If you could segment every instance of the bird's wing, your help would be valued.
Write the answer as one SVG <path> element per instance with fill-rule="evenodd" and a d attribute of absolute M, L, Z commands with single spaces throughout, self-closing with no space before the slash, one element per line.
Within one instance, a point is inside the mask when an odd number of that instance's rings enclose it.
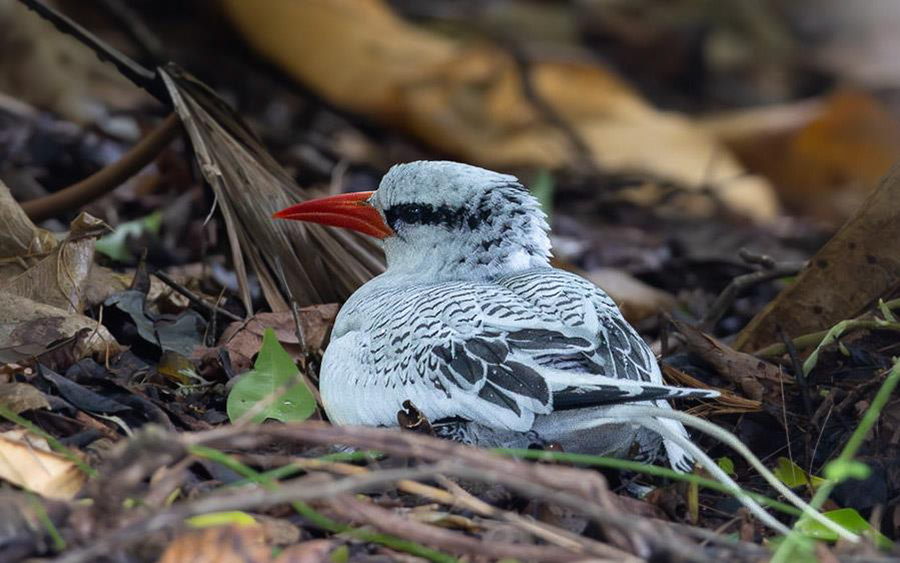
<path fill-rule="evenodd" d="M 622 316 L 617 306 L 605 292 L 584 278 L 559 269 L 547 268 L 528 271 L 504 277 L 497 282 L 515 294 L 544 316 L 555 319 L 569 330 L 582 335 L 592 343 L 584 355 L 550 355 L 538 359 L 550 367 L 601 374 L 618 379 L 629 379 L 654 383 L 663 383 L 654 355 L 638 334 Z"/>
<path fill-rule="evenodd" d="M 365 346 L 368 376 L 363 383 L 398 389 L 394 401 L 406 396 L 431 420 L 459 417 L 493 427 L 522 431 L 530 430 L 535 414 L 546 414 L 564 405 L 568 408 L 670 398 L 694 391 L 662 386 L 652 354 L 610 302 L 597 306 L 591 293 L 570 294 L 572 280 L 549 269 L 536 271 L 534 279 L 506 279 L 501 283 L 476 283 L 456 282 L 382 291 L 352 305 L 346 314 L 353 317 L 358 333 L 355 338 Z M 551 286 L 559 286 L 555 309 L 548 305 Z M 528 283 L 543 289 L 528 290 Z M 596 299 L 608 299 L 599 291 Z"/>

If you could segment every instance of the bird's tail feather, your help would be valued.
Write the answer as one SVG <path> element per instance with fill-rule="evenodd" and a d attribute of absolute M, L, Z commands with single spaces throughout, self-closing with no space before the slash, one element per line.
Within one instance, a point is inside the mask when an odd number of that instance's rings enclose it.
<path fill-rule="evenodd" d="M 835 532 L 841 537 L 854 542 L 859 540 L 858 536 L 825 517 L 798 496 L 774 476 L 762 463 L 738 438 L 726 430 L 714 424 L 687 413 L 652 405 L 619 405 L 603 411 L 602 416 L 575 426 L 572 430 L 583 430 L 608 424 L 625 422 L 638 425 L 661 435 L 669 453 L 669 442 L 683 450 L 686 455 L 695 457 L 718 480 L 728 487 L 738 499 L 763 521 L 780 530 L 785 527 L 776 521 L 757 503 L 744 492 L 724 471 L 687 437 L 683 424 L 691 426 L 724 442 L 754 467 L 766 481 L 791 503 L 802 511 L 804 515 Z M 675 423 L 676 429 L 670 424 L 663 424 L 664 421 Z"/>
<path fill-rule="evenodd" d="M 550 368 L 541 368 L 540 372 L 550 386 L 553 394 L 553 409 L 563 410 L 651 401 L 655 402 L 673 399 L 710 399 L 720 396 L 716 390 L 676 387 L 658 383 L 636 380 L 616 378 L 597 374 L 582 374 Z"/>

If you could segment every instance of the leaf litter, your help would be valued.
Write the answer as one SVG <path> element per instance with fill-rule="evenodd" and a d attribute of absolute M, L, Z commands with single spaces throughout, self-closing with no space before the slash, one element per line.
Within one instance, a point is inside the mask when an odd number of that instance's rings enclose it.
<path fill-rule="evenodd" d="M 847 195 L 834 170 L 871 181 L 878 163 L 858 170 L 828 156 L 853 143 L 846 130 L 870 131 L 875 107 L 864 93 L 800 107 L 800 89 L 784 92 L 782 104 L 748 129 L 660 109 L 650 100 L 683 96 L 679 85 L 646 87 L 639 72 L 691 73 L 690 50 L 672 49 L 668 67 L 634 65 L 619 76 L 597 61 L 531 55 L 536 46 L 489 40 L 491 31 L 454 29 L 455 22 L 414 10 L 403 20 L 381 1 L 359 4 L 371 20 L 349 15 L 347 4 L 310 1 L 253 10 L 224 0 L 225 13 L 249 44 L 311 90 L 300 92 L 283 77 L 258 72 L 258 61 L 220 28 L 228 57 L 192 42 L 195 12 L 176 20 L 150 5 L 98 27 L 104 32 L 146 22 L 199 79 L 176 65 L 164 66 L 169 88 L 149 87 L 186 122 L 190 143 L 161 147 L 144 173 L 90 207 L 114 227 L 114 237 L 95 242 L 106 228 L 68 208 L 36 227 L 12 197 L 0 197 L 0 216 L 10 228 L 0 236 L 0 413 L 7 472 L 9 505 L 27 507 L 29 518 L 12 518 L 0 546 L 18 558 L 58 555 L 64 561 L 92 561 L 114 553 L 132 560 L 391 560 L 411 556 L 429 560 L 642 560 L 649 557 L 759 561 L 778 543 L 727 494 L 706 485 L 704 469 L 686 478 L 605 459 L 602 471 L 549 450 L 540 464 L 475 452 L 428 436 L 427 419 L 416 434 L 387 429 L 347 429 L 305 420 L 316 412 L 315 377 L 340 301 L 383 267 L 377 249 L 344 233 L 317 229 L 277 233 L 267 218 L 281 203 L 323 192 L 373 188 L 389 163 L 451 156 L 509 170 L 541 188 L 558 234 L 554 241 L 562 266 L 583 271 L 611 292 L 646 338 L 663 354 L 663 370 L 674 382 L 723 389 L 721 399 L 697 407 L 704 417 L 734 432 L 786 483 L 807 499 L 827 480 L 838 481 L 825 515 L 875 539 L 862 547 L 831 543 L 812 550 L 828 560 L 886 560 L 898 536 L 897 399 L 885 402 L 878 423 L 854 460 L 835 462 L 880 388 L 897 353 L 891 195 L 893 174 L 837 233 L 808 217 L 823 215 L 804 199 L 825 182 L 832 203 Z M 53 189 L 78 181 L 75 151 L 114 147 L 120 156 L 135 137 L 109 135 L 123 123 L 152 120 L 146 96 L 115 123 L 104 118 L 91 131 L 27 106 L 45 104 L 24 91 L 23 106 L 0 101 L 8 132 L 30 123 L 30 143 L 13 145 L 0 135 L 0 148 L 16 155 L 0 171 L 15 193 L 50 177 Z M 610 22 L 627 22 L 648 41 L 663 36 L 672 47 L 692 44 L 658 21 L 597 6 L 606 27 L 548 35 L 569 42 L 614 37 L 613 60 L 647 47 Z M 712 439 L 696 440 L 749 491 L 777 497 L 744 462 Z M 779 170 L 752 151 L 773 150 L 772 131 L 794 138 Z M 127 232 L 147 217 L 158 217 L 158 237 L 128 237 Z M 797 527 L 806 537 L 834 542 L 828 530 L 801 520 Z M 76 98 L 90 91 L 102 107 L 110 93 L 83 77 Z M 728 84 L 720 58 L 701 83 Z M 807 258 L 810 265 L 798 275 L 752 275 L 767 269 L 778 273 Z M 872 136 L 877 155 L 891 154 L 891 135 Z M 783 222 L 775 196 L 802 214 Z M 741 91 L 758 94 L 765 83 L 746 76 Z M 731 281 L 750 275 L 750 281 L 722 298 Z M 818 174 L 789 182 L 812 161 Z M 77 469 L 84 460 L 102 476 L 89 478 Z M 698 95 L 690 103 L 707 111 L 713 105 Z M 108 155 L 87 154 L 85 162 L 110 162 Z M 628 493 L 637 487 L 652 491 L 639 500 Z M 103 143 L 70 143 L 100 134 Z"/>

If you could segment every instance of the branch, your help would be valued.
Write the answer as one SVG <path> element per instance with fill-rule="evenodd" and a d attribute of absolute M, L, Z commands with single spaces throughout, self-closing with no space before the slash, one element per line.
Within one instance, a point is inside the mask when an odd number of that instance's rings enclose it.
<path fill-rule="evenodd" d="M 171 113 L 122 157 L 114 163 L 105 167 L 94 174 L 70 186 L 46 196 L 19 203 L 32 222 L 39 222 L 59 214 L 82 206 L 113 190 L 153 161 L 162 150 L 166 146 L 181 132 L 180 121 L 176 114 Z"/>
<path fill-rule="evenodd" d="M 776 263 L 767 256 L 754 256 L 742 251 L 741 256 L 746 262 L 759 265 L 762 269 L 735 277 L 718 296 L 710 306 L 706 313 L 700 321 L 698 327 L 702 330 L 708 332 L 713 329 L 718 320 L 722 318 L 740 294 L 750 287 L 775 279 L 796 274 L 805 267 L 806 262 L 794 262 Z"/>

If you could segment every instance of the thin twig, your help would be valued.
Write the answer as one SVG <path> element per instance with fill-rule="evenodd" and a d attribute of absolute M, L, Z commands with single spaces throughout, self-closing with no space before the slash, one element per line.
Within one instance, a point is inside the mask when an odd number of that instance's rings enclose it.
<path fill-rule="evenodd" d="M 203 309 L 210 315 L 218 314 L 236 322 L 240 322 L 245 319 L 229 311 L 214 304 L 208 303 L 201 297 L 177 282 L 163 271 L 159 270 L 152 274 L 177 292 L 185 297 L 193 304 Z"/>
<path fill-rule="evenodd" d="M 718 320 L 722 318 L 741 293 L 751 287 L 767 281 L 796 274 L 805 267 L 806 262 L 788 262 L 774 265 L 770 268 L 755 271 L 735 277 L 715 299 L 699 323 L 699 329 L 709 331 L 713 329 Z"/>
<path fill-rule="evenodd" d="M 621 514 L 610 496 L 605 481 L 600 474 L 568 467 L 527 464 L 499 457 L 478 449 L 419 434 L 388 429 L 332 426 L 323 423 L 309 421 L 300 424 L 260 426 L 238 430 L 229 427 L 180 436 L 186 443 L 215 447 L 217 443 L 233 448 L 259 447 L 274 442 L 281 444 L 296 442 L 333 446 L 338 444 L 350 447 L 378 450 L 389 454 L 428 460 L 456 459 L 461 465 L 442 473 L 484 482 L 500 484 L 528 498 L 536 498 L 564 506 L 587 516 L 604 528 L 612 528 L 627 535 L 637 534 L 653 551 L 638 550 L 637 556 L 646 557 L 653 552 L 662 552 L 690 561 L 710 561 L 705 555 L 697 552 L 691 544 L 648 521 Z"/>
<path fill-rule="evenodd" d="M 622 562 L 632 556 L 627 553 L 548 524 L 527 519 L 515 513 L 499 509 L 471 495 L 446 477 L 438 476 L 437 480 L 448 490 L 441 489 L 412 480 L 401 480 L 396 483 L 398 490 L 412 494 L 452 507 L 462 507 L 481 516 L 503 520 L 549 543 L 601 557 L 613 557 Z M 340 462 L 303 458 L 292 458 L 285 463 L 310 471 L 329 471 L 344 475 L 362 474 L 371 471 L 364 467 Z"/>
<path fill-rule="evenodd" d="M 780 325 L 776 328 L 780 335 L 788 354 L 797 383 L 799 387 L 804 410 L 808 421 L 812 418 L 814 413 L 807 378 L 803 370 L 796 348 L 788 335 Z"/>
<path fill-rule="evenodd" d="M 329 498 L 342 494 L 391 483 L 399 479 L 408 479 L 428 477 L 446 471 L 453 462 L 451 461 L 410 469 L 395 469 L 334 480 L 322 474 L 313 475 L 282 484 L 278 489 L 248 488 L 211 495 L 192 501 L 182 502 L 102 536 L 93 539 L 91 544 L 80 549 L 70 551 L 55 560 L 56 563 L 85 563 L 96 560 L 103 555 L 155 532 L 180 525 L 187 517 L 219 511 L 260 509 L 292 501 L 310 501 Z"/>
<path fill-rule="evenodd" d="M 154 160 L 158 155 L 181 131 L 180 121 L 176 114 L 171 113 L 147 135 L 117 161 L 86 178 L 68 187 L 43 197 L 22 202 L 20 205 L 31 220 L 37 222 L 53 217 L 61 213 L 78 208 L 115 189 Z"/>
<path fill-rule="evenodd" d="M 449 552 L 484 557 L 494 560 L 509 558 L 534 561 L 575 561 L 584 559 L 584 554 L 556 546 L 545 546 L 485 541 L 402 517 L 390 511 L 356 499 L 347 495 L 342 495 L 329 500 L 329 505 L 344 519 L 370 525 L 381 531 L 402 537 Z M 615 559 L 619 562 L 632 562 L 640 560 L 630 556 L 628 559 Z M 598 559 L 592 561 L 604 561 Z"/>

